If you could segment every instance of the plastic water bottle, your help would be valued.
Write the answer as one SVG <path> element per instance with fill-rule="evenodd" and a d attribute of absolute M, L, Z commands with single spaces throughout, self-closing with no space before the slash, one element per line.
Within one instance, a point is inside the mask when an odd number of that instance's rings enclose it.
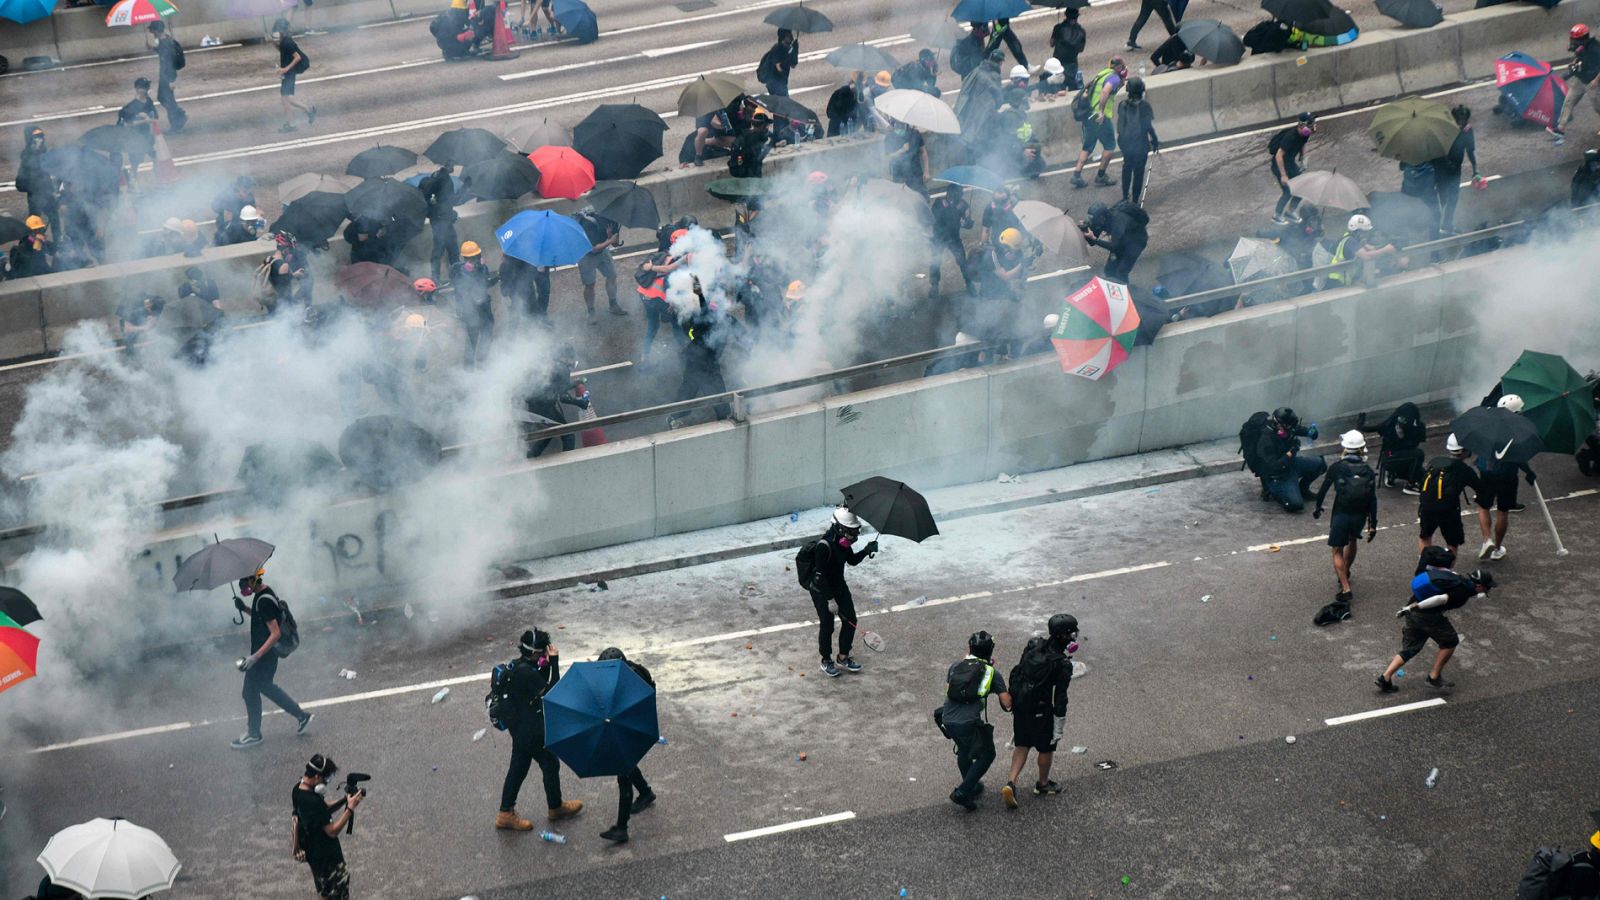
<path fill-rule="evenodd" d="M 658 736 L 658 744 L 663 745 L 668 745 L 668 739 L 664 736 Z"/>
<path fill-rule="evenodd" d="M 1430 773 L 1425 780 L 1425 786 L 1430 789 L 1435 787 L 1437 783 L 1439 772 L 1437 767 L 1431 769 Z"/>
<path fill-rule="evenodd" d="M 548 831 L 544 831 L 539 834 L 540 839 L 545 842 L 559 844 L 564 844 L 568 841 L 565 836 L 558 833 Z"/>
<path fill-rule="evenodd" d="M 444 687 L 434 694 L 431 700 L 431 704 L 437 704 L 445 700 L 450 695 L 450 690 L 448 687 Z"/>

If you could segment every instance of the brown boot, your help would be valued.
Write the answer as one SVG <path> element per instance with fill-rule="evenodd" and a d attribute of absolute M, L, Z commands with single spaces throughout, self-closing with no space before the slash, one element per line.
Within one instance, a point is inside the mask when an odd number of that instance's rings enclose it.
<path fill-rule="evenodd" d="M 556 821 L 573 817 L 579 813 L 583 807 L 582 801 L 570 800 L 572 801 L 566 801 L 559 806 L 549 809 L 548 817 L 552 821 Z"/>
<path fill-rule="evenodd" d="M 531 831 L 534 825 L 530 820 L 521 818 L 513 811 L 498 811 L 495 823 L 495 828 L 522 831 Z"/>

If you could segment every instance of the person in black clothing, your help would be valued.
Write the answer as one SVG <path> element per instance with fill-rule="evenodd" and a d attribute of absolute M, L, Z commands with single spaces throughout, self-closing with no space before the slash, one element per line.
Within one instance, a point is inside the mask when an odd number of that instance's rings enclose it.
<path fill-rule="evenodd" d="M 974 224 L 962 185 L 951 185 L 944 194 L 930 201 L 934 247 L 932 264 L 929 270 L 930 298 L 938 298 L 941 282 L 941 265 L 946 252 L 953 255 L 961 272 L 964 284 L 971 285 L 972 279 L 967 262 L 967 256 L 961 233 L 964 228 L 971 228 Z"/>
<path fill-rule="evenodd" d="M 637 765 L 629 771 L 617 776 L 618 794 L 618 809 L 616 825 L 599 835 L 604 839 L 620 844 L 629 841 L 628 826 L 631 815 L 647 808 L 655 802 L 656 796 Z M 599 653 L 598 660 L 620 660 L 644 681 L 654 689 L 655 683 L 648 669 L 642 665 L 626 658 L 619 648 L 609 647 Z"/>
<path fill-rule="evenodd" d="M 986 59 L 991 48 L 989 41 L 989 29 L 986 23 L 971 21 L 969 33 L 958 40 L 950 52 L 950 67 L 963 80 Z"/>
<path fill-rule="evenodd" d="M 307 863 L 312 873 L 317 895 L 324 900 L 348 900 L 350 893 L 350 878 L 338 836 L 350 823 L 356 809 L 366 798 L 364 789 L 349 794 L 330 805 L 324 798 L 327 788 L 339 768 L 333 759 L 316 753 L 307 763 L 302 778 L 292 791 L 292 846 L 294 859 Z"/>
<path fill-rule="evenodd" d="M 283 613 L 276 594 L 263 582 L 263 573 L 258 570 L 255 574 L 239 579 L 239 593 L 252 599 L 248 607 L 237 596 L 234 601 L 239 612 L 249 618 L 251 653 L 238 664 L 244 673 L 243 697 L 247 713 L 247 731 L 230 745 L 235 749 L 243 749 L 261 743 L 262 695 L 271 700 L 297 721 L 297 733 L 303 733 L 313 718 L 313 714 L 306 712 L 281 688 L 274 684 L 278 660 L 276 646 L 283 635 L 282 627 Z"/>
<path fill-rule="evenodd" d="M 418 185 L 427 206 L 427 213 L 432 239 L 430 258 L 431 277 L 436 283 L 440 282 L 442 272 L 447 273 L 459 262 L 458 241 L 455 225 L 458 215 L 455 209 L 457 198 L 452 165 L 443 165 L 419 181 Z"/>
<path fill-rule="evenodd" d="M 584 807 L 580 801 L 562 801 L 559 760 L 545 746 L 545 728 L 542 698 L 560 679 L 558 651 L 547 632 L 534 628 L 522 633 L 519 643 L 519 658 L 513 661 L 509 689 L 511 711 L 508 726 L 512 739 L 512 756 L 502 789 L 500 805 L 495 824 L 496 829 L 528 831 L 533 827 L 532 822 L 517 815 L 515 805 L 520 789 L 534 762 L 540 766 L 550 821 L 557 821 L 575 816 Z"/>
<path fill-rule="evenodd" d="M 1311 484 L 1326 471 L 1326 464 L 1321 457 L 1300 455 L 1299 437 L 1304 436 L 1315 439 L 1317 432 L 1315 426 L 1303 427 L 1297 414 L 1289 407 L 1280 407 L 1272 412 L 1258 437 L 1255 449 L 1262 485 L 1262 500 L 1274 499 L 1289 512 L 1298 513 L 1304 509 L 1304 498 L 1309 493 Z"/>
<path fill-rule="evenodd" d="M 1166 0 L 1141 0 L 1140 10 L 1130 29 L 1127 45 L 1128 50 L 1140 50 L 1136 39 L 1152 13 L 1158 15 L 1168 35 L 1174 35 L 1177 31 L 1177 25 L 1174 20 L 1172 13 Z"/>
<path fill-rule="evenodd" d="M 1580 23 L 1573 26 L 1569 32 L 1569 51 L 1574 55 L 1565 75 L 1568 85 L 1568 94 L 1565 101 L 1566 115 L 1560 126 L 1550 130 L 1559 135 L 1569 126 L 1579 108 L 1584 94 L 1595 89 L 1595 79 L 1600 76 L 1600 44 L 1591 33 L 1587 25 Z M 1600 114 L 1600 90 L 1596 90 L 1589 98 L 1596 112 Z"/>
<path fill-rule="evenodd" d="M 1452 432 L 1446 443 L 1447 456 L 1436 458 L 1429 462 L 1419 484 L 1419 552 L 1426 552 L 1433 544 L 1433 534 L 1437 531 L 1444 540 L 1452 556 L 1465 541 L 1465 534 L 1461 516 L 1461 498 L 1465 488 L 1481 491 L 1481 483 L 1476 470 L 1465 462 L 1470 455 Z"/>
<path fill-rule="evenodd" d="M 1470 123 L 1471 109 L 1464 105 L 1457 105 L 1451 109 L 1452 117 L 1460 129 L 1446 155 L 1433 161 L 1435 176 L 1435 188 L 1440 216 L 1440 232 L 1453 233 L 1454 216 L 1460 193 L 1460 184 L 1464 161 L 1471 160 L 1472 180 L 1476 184 L 1480 179 L 1476 151 L 1475 133 Z"/>
<path fill-rule="evenodd" d="M 490 287 L 499 280 L 483 262 L 480 248 L 475 242 L 467 241 L 460 246 L 461 260 L 451 267 L 455 296 L 456 310 L 466 332 L 467 343 L 464 361 L 466 367 L 472 368 L 487 358 L 495 324 Z"/>
<path fill-rule="evenodd" d="M 1441 690 L 1453 687 L 1455 683 L 1443 680 L 1442 671 L 1459 643 L 1459 636 L 1445 613 L 1462 607 L 1470 600 L 1487 594 L 1496 585 L 1492 574 L 1477 571 L 1463 577 L 1447 566 L 1430 565 L 1411 581 L 1412 601 L 1398 611 L 1397 616 L 1405 620 L 1402 630 L 1402 647 L 1375 683 L 1382 692 L 1391 693 L 1399 690 L 1392 680 L 1395 673 L 1421 651 L 1431 638 L 1440 649 L 1426 681 L 1433 688 Z"/>
<path fill-rule="evenodd" d="M 1397 481 L 1403 485 L 1405 493 L 1415 495 L 1421 479 L 1425 454 L 1423 446 L 1427 438 L 1427 429 L 1420 410 L 1414 402 L 1401 403 L 1377 428 L 1381 442 L 1380 458 L 1384 476 L 1384 487 L 1393 487 Z"/>
<path fill-rule="evenodd" d="M 297 109 L 306 114 L 309 124 L 314 124 L 317 112 L 315 105 L 306 105 L 295 97 L 297 76 L 310 68 L 309 59 L 291 36 L 287 20 L 279 17 L 272 26 L 273 39 L 277 43 L 280 57 L 277 69 L 280 80 L 280 99 L 284 120 L 279 131 L 286 133 L 297 130 L 292 121 L 291 109 Z"/>
<path fill-rule="evenodd" d="M 253 193 L 253 180 L 248 176 L 238 176 L 228 188 L 214 197 L 210 204 L 218 223 L 230 222 L 237 218 L 240 211 L 247 206 L 256 206 L 256 200 Z"/>
<path fill-rule="evenodd" d="M 1145 84 L 1142 78 L 1135 76 L 1127 82 L 1125 97 L 1118 105 L 1116 115 L 1117 143 L 1123 154 L 1121 185 L 1123 200 L 1142 207 L 1148 156 L 1152 152 L 1159 153 L 1160 141 L 1153 127 L 1154 114 L 1153 109 L 1145 97 Z"/>
<path fill-rule="evenodd" d="M 524 400 L 525 409 L 532 415 L 543 417 L 558 425 L 568 423 L 562 406 L 569 405 L 579 409 L 588 408 L 589 401 L 575 392 L 571 373 L 577 366 L 576 349 L 569 343 L 563 345 L 544 371 L 541 381 Z M 528 446 L 526 458 L 535 458 L 545 451 L 552 439 L 546 438 Z M 576 435 L 568 434 L 560 437 L 563 451 L 572 451 L 577 447 Z M 532 426 L 535 431 L 554 426 L 535 422 Z"/>
<path fill-rule="evenodd" d="M 1518 473 L 1522 473 L 1530 486 L 1536 483 L 1536 475 L 1527 462 L 1512 463 L 1501 459 L 1481 456 L 1476 460 L 1481 483 L 1475 494 L 1478 520 L 1483 541 L 1478 554 L 1480 560 L 1501 560 L 1508 554 L 1504 542 L 1509 523 L 1509 513 L 1524 508 L 1518 501 Z M 1518 394 L 1503 394 L 1495 406 L 1520 415 L 1524 407 L 1524 400 Z"/>
<path fill-rule="evenodd" d="M 183 51 L 174 38 L 168 33 L 164 22 L 158 20 L 147 24 L 147 46 L 154 51 L 159 61 L 157 99 L 166 112 L 170 130 L 175 133 L 183 130 L 187 120 L 187 114 L 176 101 L 173 86 L 183 59 Z"/>
<path fill-rule="evenodd" d="M 129 152 L 126 162 L 129 172 L 127 178 L 128 184 L 132 185 L 139 166 L 145 158 L 154 159 L 154 140 L 150 124 L 158 118 L 156 106 L 149 93 L 150 80 L 140 76 L 133 81 L 135 97 L 118 109 L 116 126 L 136 130 L 143 139 L 135 150 Z M 112 163 L 120 168 L 124 162 L 122 154 L 116 153 L 111 156 Z"/>
<path fill-rule="evenodd" d="M 752 116 L 749 127 L 735 138 L 729 159 L 729 174 L 737 178 L 762 178 L 764 160 L 770 149 L 770 132 L 771 116 L 765 112 L 757 112 Z"/>
<path fill-rule="evenodd" d="M 1360 431 L 1352 430 L 1341 436 L 1342 457 L 1328 468 L 1321 487 L 1316 495 L 1313 518 L 1320 518 L 1329 489 L 1335 489 L 1328 544 L 1332 550 L 1332 564 L 1340 588 L 1334 603 L 1349 604 L 1353 598 L 1350 577 L 1359 546 L 1359 536 L 1365 523 L 1368 543 L 1375 537 L 1377 524 L 1377 506 L 1376 475 L 1364 461 L 1367 448 L 1365 439 Z"/>
<path fill-rule="evenodd" d="M 346 226 L 343 236 L 348 245 L 351 263 L 372 262 L 384 265 L 390 265 L 394 255 L 394 250 L 387 237 L 387 230 L 384 224 L 368 218 L 357 218 Z"/>
<path fill-rule="evenodd" d="M 981 217 L 980 244 L 986 244 L 998 241 L 999 235 L 1007 228 L 1021 228 L 1021 223 L 1014 211 L 1017 201 L 1016 195 L 1010 187 L 1003 186 L 993 192 L 990 203 L 986 206 Z"/>
<path fill-rule="evenodd" d="M 60 232 L 57 182 L 43 169 L 43 158 L 48 149 L 48 143 L 44 129 L 35 126 L 25 128 L 23 148 L 20 155 L 19 166 L 15 181 L 16 189 L 27 196 L 27 215 L 41 217 L 49 224 L 51 234 Z"/>
<path fill-rule="evenodd" d="M 1273 220 L 1278 225 L 1288 224 L 1288 216 L 1293 215 L 1299 200 L 1293 196 L 1288 182 L 1300 174 L 1305 163 L 1305 150 L 1307 142 L 1315 130 L 1315 118 L 1310 112 L 1301 112 L 1295 124 L 1280 130 L 1270 140 L 1268 146 L 1271 172 L 1280 189 L 1280 197 L 1275 208 Z"/>
<path fill-rule="evenodd" d="M 990 28 L 985 45 L 986 52 L 993 53 L 1002 42 L 1010 52 L 1017 64 L 1025 67 L 1029 66 L 1021 41 L 1012 29 L 1008 18 L 1003 18 L 995 21 Z"/>
<path fill-rule="evenodd" d="M 13 279 L 35 277 L 56 271 L 54 243 L 47 238 L 46 223 L 39 215 L 31 215 L 25 222 L 30 232 L 14 245 L 7 258 L 7 277 Z"/>
<path fill-rule="evenodd" d="M 1592 148 L 1585 151 L 1583 159 L 1571 180 L 1570 205 L 1575 208 L 1592 204 L 1600 200 L 1600 150 Z M 30 211 L 33 209 L 30 195 Z"/>
<path fill-rule="evenodd" d="M 954 742 L 958 768 L 963 780 L 948 796 L 951 801 L 969 811 L 976 809 L 975 796 L 983 791 L 982 779 L 995 758 L 994 727 L 987 720 L 987 698 L 992 695 L 998 696 L 1001 708 L 1009 712 L 1013 708 L 1005 680 L 993 666 L 994 640 L 987 631 L 978 631 L 968 638 L 966 656 L 950 666 L 947 672 L 946 698 L 935 719 L 945 736 Z"/>
<path fill-rule="evenodd" d="M 1086 241 L 1090 244 L 1109 250 L 1109 255 L 1104 268 L 1104 278 L 1127 284 L 1134 266 L 1148 243 L 1147 224 L 1149 220 L 1148 214 L 1131 202 L 1121 202 L 1112 207 L 1097 203 L 1090 206 L 1083 228 Z"/>
<path fill-rule="evenodd" d="M 684 367 L 675 400 L 680 401 L 724 393 L 727 389 L 721 366 L 721 355 L 729 340 L 730 320 L 711 309 L 697 278 L 692 286 L 699 303 L 699 309 L 682 323 Z M 678 429 L 691 412 L 681 411 L 668 415 L 667 424 L 669 429 Z M 732 412 L 727 403 L 718 403 L 713 407 L 716 420 L 726 419 Z"/>
<path fill-rule="evenodd" d="M 1007 808 L 1017 808 L 1017 781 L 1027 760 L 1030 749 L 1038 753 L 1038 778 L 1033 789 L 1035 795 L 1061 794 L 1061 786 L 1049 778 L 1054 752 L 1064 733 L 1073 665 L 1070 655 L 1076 648 L 1077 619 L 1069 614 L 1056 614 L 1048 620 L 1048 638 L 1034 637 L 1026 645 L 1018 665 L 1011 670 L 1009 684 L 1014 725 L 1013 752 L 1008 780 L 1001 793 Z"/>
<path fill-rule="evenodd" d="M 266 225 L 265 217 L 253 206 L 244 206 L 228 221 L 214 232 L 213 244 L 217 246 L 228 246 L 237 244 L 254 242 L 260 238 L 260 229 Z"/>
<path fill-rule="evenodd" d="M 514 320 L 520 318 L 524 323 L 548 324 L 548 288 L 549 280 L 546 267 L 537 267 L 507 254 L 502 256 L 498 272 L 500 293 Z"/>
<path fill-rule="evenodd" d="M 1150 56 L 1154 74 L 1160 74 L 1171 71 L 1190 68 L 1195 64 L 1196 56 L 1188 50 L 1186 43 L 1178 35 L 1174 34 L 1161 44 Z"/>
<path fill-rule="evenodd" d="M 772 96 L 789 96 L 788 82 L 793 70 L 799 63 L 798 40 L 792 31 L 786 28 L 778 28 L 776 43 L 763 55 L 758 64 L 757 78 L 766 88 L 766 92 Z"/>
<path fill-rule="evenodd" d="M 1079 56 L 1086 46 L 1086 33 L 1079 23 L 1079 10 L 1070 8 L 1063 11 L 1063 17 L 1053 28 L 1050 35 L 1050 42 L 1053 58 L 1059 61 L 1064 71 L 1066 85 L 1075 90 L 1082 88 L 1082 78 L 1079 68 Z"/>
<path fill-rule="evenodd" d="M 892 180 L 920 192 L 925 191 L 927 153 L 923 136 L 917 129 L 903 122 L 896 122 L 885 138 L 884 146 Z"/>
<path fill-rule="evenodd" d="M 892 74 L 892 83 L 895 88 L 900 89 L 920 90 L 938 98 L 943 94 L 936 84 L 939 70 L 936 54 L 930 49 L 924 48 L 919 53 L 918 58 L 899 67 Z"/>
<path fill-rule="evenodd" d="M 851 548 L 860 535 L 862 521 L 846 508 L 840 507 L 834 511 L 832 523 L 816 545 L 816 575 L 808 590 L 819 618 L 818 646 L 821 658 L 821 671 L 829 677 L 837 677 L 840 666 L 853 673 L 859 673 L 863 667 L 851 657 L 850 652 L 857 629 L 853 598 L 844 573 L 846 565 L 856 566 L 878 550 L 877 540 L 870 541 L 859 553 Z M 831 600 L 838 608 L 840 623 L 837 659 L 833 654 L 832 643 L 834 616 L 829 604 Z"/>

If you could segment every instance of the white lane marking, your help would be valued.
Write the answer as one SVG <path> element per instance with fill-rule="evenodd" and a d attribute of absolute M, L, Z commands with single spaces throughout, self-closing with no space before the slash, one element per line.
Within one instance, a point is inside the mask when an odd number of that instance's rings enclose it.
<path fill-rule="evenodd" d="M 1245 552 L 1258 552 L 1275 550 L 1284 547 L 1306 544 L 1326 539 L 1326 534 L 1303 538 L 1293 539 L 1255 545 L 1247 547 Z M 1385 529 L 1395 526 L 1384 526 Z"/>
<path fill-rule="evenodd" d="M 1440 697 L 1436 697 L 1431 699 L 1389 707 L 1343 716 L 1325 719 L 1325 725 L 1332 726 L 1376 718 L 1422 709 L 1446 705 L 1446 700 Z"/>
<path fill-rule="evenodd" d="M 81 747 L 142 736 L 180 731 L 194 727 L 195 723 L 189 722 L 181 722 L 165 725 L 148 727 L 111 734 L 82 738 L 35 749 L 31 752 L 36 754 Z"/>
<path fill-rule="evenodd" d="M 606 59 L 592 60 L 550 67 L 498 75 L 499 80 L 509 81 L 562 72 L 643 58 L 657 58 L 718 45 L 726 42 L 726 38 L 666 48 L 647 50 Z"/>
<path fill-rule="evenodd" d="M 838 822 L 854 819 L 856 815 L 851 811 L 838 813 L 741 832 L 724 835 L 725 841 L 729 843 Z"/>

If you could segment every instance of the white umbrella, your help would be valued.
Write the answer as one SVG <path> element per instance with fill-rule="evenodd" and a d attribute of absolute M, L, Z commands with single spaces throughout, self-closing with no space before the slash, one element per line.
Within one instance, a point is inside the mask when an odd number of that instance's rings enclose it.
<path fill-rule="evenodd" d="M 920 90 L 896 89 L 885 92 L 874 101 L 875 108 L 887 117 L 926 131 L 949 134 L 961 134 L 961 126 L 954 110 L 940 99 Z"/>
<path fill-rule="evenodd" d="M 132 900 L 172 887 L 181 866 L 164 840 L 154 832 L 123 819 L 96 818 L 92 821 L 69 827 L 55 834 L 36 860 L 46 871 L 54 885 L 77 892 L 88 898 L 124 898 Z"/>
<path fill-rule="evenodd" d="M 1299 268 L 1294 259 L 1277 244 L 1253 238 L 1241 238 L 1227 261 L 1236 284 L 1258 278 L 1287 274 L 1295 271 Z"/>
<path fill-rule="evenodd" d="M 1310 171 L 1292 178 L 1289 183 L 1291 193 L 1320 208 L 1327 207 L 1344 210 L 1354 210 L 1370 206 L 1369 198 L 1359 185 L 1351 179 L 1332 171 Z"/>

